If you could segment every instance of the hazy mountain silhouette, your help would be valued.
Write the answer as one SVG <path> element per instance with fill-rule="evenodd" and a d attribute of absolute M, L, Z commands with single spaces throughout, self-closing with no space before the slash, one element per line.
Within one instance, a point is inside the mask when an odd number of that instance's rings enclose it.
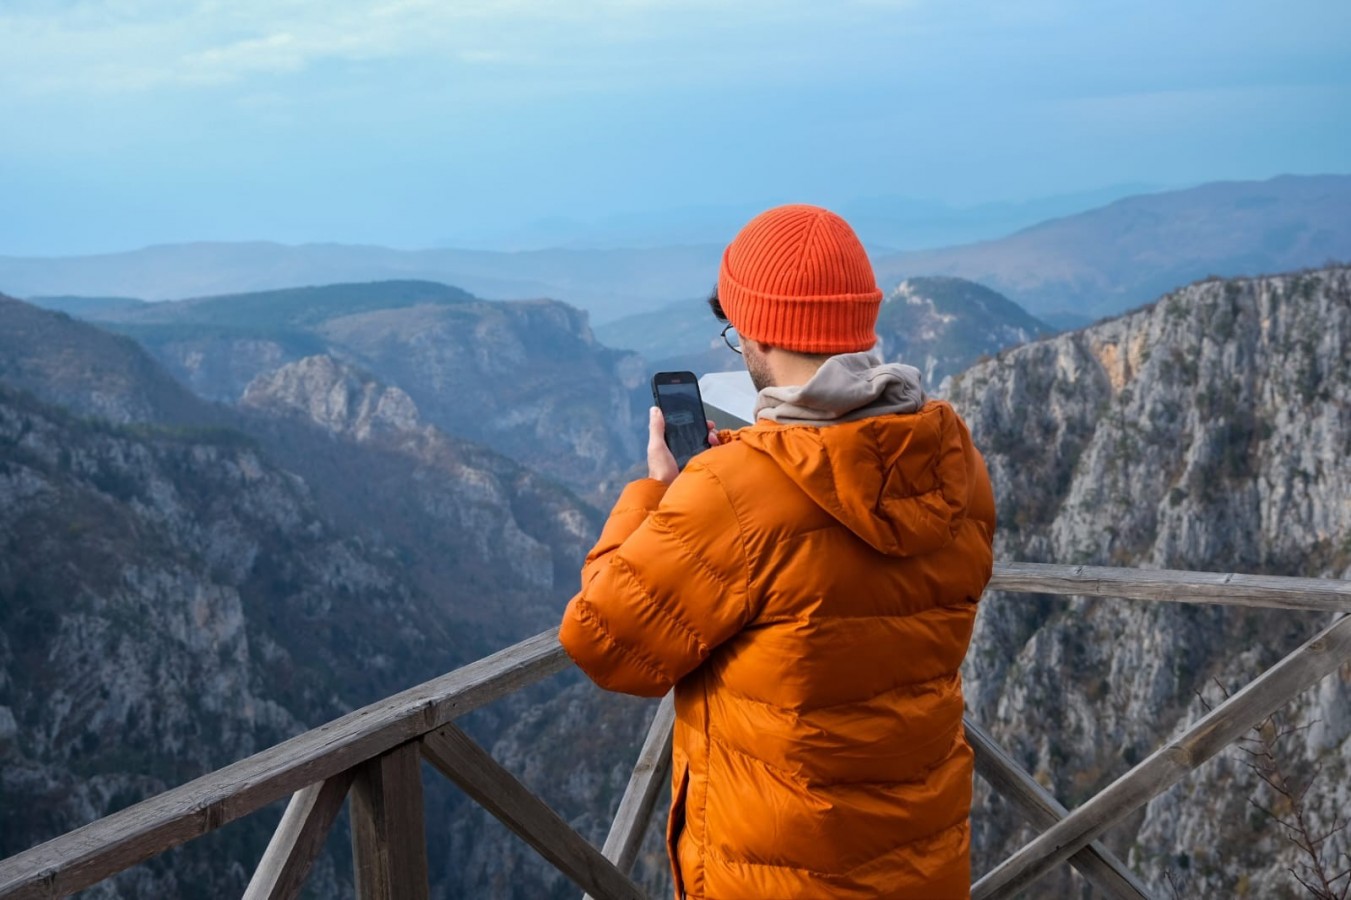
<path fill-rule="evenodd" d="M 895 254 L 874 261 L 880 280 L 886 283 L 912 276 L 950 275 L 973 279 L 994 288 L 1041 317 L 1064 311 L 1099 319 L 1147 302 L 1168 290 L 1211 275 L 1225 277 L 1280 272 L 1322 265 L 1333 259 L 1351 259 L 1351 175 L 1285 176 L 1262 182 L 1217 182 L 1186 190 L 1126 198 L 1096 210 L 1043 223 L 1002 239 L 946 249 Z"/>
<path fill-rule="evenodd" d="M 1225 276 L 1319 266 L 1331 258 L 1351 258 L 1351 176 L 1283 176 L 1269 181 L 1214 183 L 1191 189 L 1132 196 L 1083 213 L 1043 222 L 1003 238 L 941 249 L 892 254 L 878 248 L 935 246 L 965 239 L 963 217 L 950 209 L 885 198 L 841 207 L 873 250 L 882 288 L 889 290 L 907 276 L 954 275 L 985 283 L 1043 317 L 1066 310 L 1102 317 L 1145 302 L 1167 290 L 1211 274 Z M 721 249 L 745 217 L 715 210 L 670 232 L 688 243 L 644 247 L 656 235 L 651 224 L 622 221 L 601 230 L 605 240 L 628 249 L 561 248 L 508 252 L 455 249 L 407 250 L 336 244 L 186 243 L 104 255 L 43 258 L 0 257 L 0 289 L 15 295 L 120 295 L 159 300 L 344 282 L 420 279 L 455 284 L 480 297 L 499 299 L 552 297 L 585 309 L 597 325 L 707 292 L 716 278 Z M 1030 210 L 1015 204 L 990 204 L 981 215 L 1020 228 Z M 1070 201 L 1058 208 L 1047 205 L 1048 214 L 1061 214 Z M 568 240 L 570 226 L 561 227 L 557 239 Z"/>

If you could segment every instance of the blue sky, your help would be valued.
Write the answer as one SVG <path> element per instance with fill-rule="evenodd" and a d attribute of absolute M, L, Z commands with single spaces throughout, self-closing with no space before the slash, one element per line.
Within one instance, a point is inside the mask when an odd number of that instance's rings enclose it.
<path fill-rule="evenodd" d="M 1023 200 L 1126 184 L 1172 186 L 1291 173 L 1351 173 L 1351 4 L 1341 0 L 1133 0 L 887 0 L 719 3 L 646 0 L 475 2 L 471 0 L 0 0 L 0 255 L 59 254 L 129 249 L 152 243 L 197 240 L 344 241 L 414 247 L 483 241 L 541 219 L 595 220 L 628 213 L 659 217 L 694 208 L 754 208 L 788 199 L 838 205 L 880 197 L 961 205 Z"/>

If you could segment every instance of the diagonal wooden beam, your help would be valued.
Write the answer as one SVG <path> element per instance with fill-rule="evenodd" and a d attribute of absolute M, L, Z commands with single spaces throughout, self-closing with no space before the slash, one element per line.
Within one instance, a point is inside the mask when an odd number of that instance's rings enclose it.
<path fill-rule="evenodd" d="M 995 868 L 972 887 L 972 900 L 1013 897 L 1113 825 L 1186 776 L 1300 693 L 1351 659 L 1351 616 L 1343 616 L 1191 726 L 1184 734 L 1175 738 Z"/>
<path fill-rule="evenodd" d="M 320 783 L 311 785 L 294 794 L 243 896 L 243 900 L 289 900 L 298 897 L 314 861 L 322 851 L 325 840 L 342 806 L 356 771 L 348 770 Z"/>
<path fill-rule="evenodd" d="M 658 706 L 624 795 L 617 810 L 613 824 L 602 851 L 623 872 L 631 871 L 665 779 L 670 773 L 674 718 L 674 693 L 668 693 Z"/>
<path fill-rule="evenodd" d="M 1009 756 L 984 729 L 968 718 L 964 718 L 966 737 L 975 754 L 976 770 L 996 792 L 1011 802 L 1035 828 L 1044 830 L 1065 817 L 1069 811 Z M 1088 880 L 1110 897 L 1120 900 L 1150 900 L 1151 895 L 1131 870 L 1099 842 L 1094 841 L 1068 858 L 1069 862 Z"/>
<path fill-rule="evenodd" d="M 604 855 L 578 834 L 549 807 L 455 725 L 447 725 L 422 739 L 422 753 L 427 760 L 576 884 L 600 900 L 643 900 L 643 892 Z"/>
<path fill-rule="evenodd" d="M 650 727 L 602 850 L 605 857 L 613 861 L 621 872 L 630 873 L 650 823 L 662 786 L 670 771 L 674 718 L 674 692 L 668 692 L 656 709 Z M 592 900 L 587 894 L 584 900 Z"/>

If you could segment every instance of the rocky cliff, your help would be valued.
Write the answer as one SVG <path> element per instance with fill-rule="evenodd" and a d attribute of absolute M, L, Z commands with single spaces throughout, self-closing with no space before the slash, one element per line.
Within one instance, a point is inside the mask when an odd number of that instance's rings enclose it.
<path fill-rule="evenodd" d="M 8 855 L 264 747 L 442 669 L 447 659 L 471 657 L 484 648 L 472 628 L 432 614 L 403 579 L 398 558 L 335 531 L 318 511 L 303 482 L 273 467 L 243 435 L 121 427 L 85 420 L 4 389 L 0 391 L 0 794 L 0 856 Z M 256 856 L 266 840 L 266 822 L 259 820 L 121 877 L 103 889 L 106 896 L 215 896 L 241 890 L 247 875 L 235 862 Z"/>
<path fill-rule="evenodd" d="M 20 850 L 555 624 L 597 526 L 595 513 L 553 482 L 483 448 L 448 437 L 423 422 L 409 396 L 327 356 L 304 359 L 255 382 L 239 410 L 210 405 L 185 392 L 133 343 L 61 316 L 0 297 L 0 335 L 5 340 L 0 391 L 0 857 Z M 226 896 L 240 892 L 280 810 L 257 815 L 99 886 L 92 897 Z M 428 787 L 428 802 L 445 814 L 427 825 L 432 846 L 449 846 L 451 824 L 464 818 L 461 798 L 439 781 Z M 343 840 L 335 839 L 336 855 L 324 858 L 312 880 L 313 896 L 348 896 L 351 876 Z M 479 734 L 500 731 L 503 711 L 470 723 Z"/>
<path fill-rule="evenodd" d="M 1007 351 L 955 378 L 950 394 L 986 454 L 1000 505 L 996 558 L 1348 578 L 1351 572 L 1351 293 L 1351 269 L 1334 268 L 1285 276 L 1197 283 L 1116 320 Z M 1104 600 L 1063 600 L 995 595 L 986 599 L 965 673 L 969 707 L 1006 747 L 1070 806 L 1085 799 L 1220 699 L 1221 690 L 1241 686 L 1327 622 L 1315 615 Z M 1165 897 L 1175 882 L 1185 895 L 1276 897 L 1301 895 L 1288 870 L 1301 856 L 1251 800 L 1274 804 L 1240 752 L 1232 749 L 1109 834 L 1108 841 Z M 1351 667 L 1295 702 L 1289 720 L 1311 727 L 1283 741 L 1279 751 L 1298 778 L 1311 778 L 1315 760 L 1322 770 L 1305 800 L 1316 821 L 1327 824 L 1346 811 L 1351 760 Z M 977 871 L 985 870 L 1028 838 L 1006 806 L 982 790 L 975 813 Z M 1063 873 L 1044 882 L 1034 896 L 1061 897 L 1081 892 Z M 1348 845 L 1343 832 L 1327 849 L 1332 856 Z"/>
<path fill-rule="evenodd" d="M 202 397 L 234 404 L 254 379 L 309 356 L 329 355 L 355 365 L 410 396 L 428 423 L 457 437 L 485 445 L 585 493 L 640 456 L 640 427 L 633 417 L 634 397 L 646 380 L 638 356 L 602 347 L 592 336 L 585 313 L 557 301 L 488 302 L 439 283 L 404 281 L 324 286 L 174 302 L 102 311 L 96 320 L 138 339 L 168 370 Z"/>
<path fill-rule="evenodd" d="M 880 352 L 884 359 L 912 364 L 922 371 L 926 385 L 932 388 L 986 356 L 1055 331 L 1000 294 L 978 283 L 955 277 L 917 277 L 903 280 L 885 296 L 876 324 Z"/>
<path fill-rule="evenodd" d="M 257 378 L 246 390 L 239 407 L 248 413 L 247 428 L 279 462 L 305 477 L 321 507 L 343 528 L 390 547 L 402 560 L 405 573 L 432 602 L 452 615 L 480 620 L 497 646 L 512 642 L 554 625 L 562 605 L 575 589 L 579 564 L 599 533 L 600 515 L 553 481 L 480 446 L 448 436 L 423 420 L 419 408 L 404 390 L 379 382 L 369 373 L 327 356 L 308 357 Z"/>

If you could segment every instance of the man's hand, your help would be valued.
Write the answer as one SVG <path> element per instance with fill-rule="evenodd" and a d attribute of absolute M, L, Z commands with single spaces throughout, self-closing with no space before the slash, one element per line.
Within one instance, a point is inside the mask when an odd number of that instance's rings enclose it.
<path fill-rule="evenodd" d="M 654 406 L 650 408 L 649 431 L 649 440 L 647 450 L 649 477 L 669 485 L 673 482 L 679 471 L 676 461 L 665 441 L 665 423 L 663 414 L 658 407 Z M 706 419 L 710 444 L 715 446 L 719 444 L 715 423 Z"/>

